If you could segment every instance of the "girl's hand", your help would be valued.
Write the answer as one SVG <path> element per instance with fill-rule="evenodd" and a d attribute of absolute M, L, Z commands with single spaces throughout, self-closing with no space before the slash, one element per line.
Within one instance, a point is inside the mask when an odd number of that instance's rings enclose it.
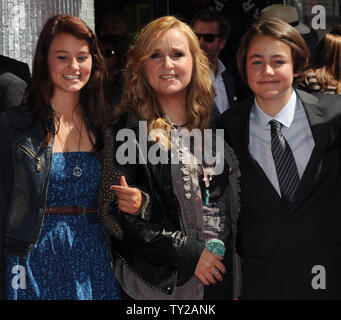
<path fill-rule="evenodd" d="M 120 181 L 120 185 L 113 185 L 109 188 L 114 191 L 117 197 L 118 201 L 118 206 L 120 210 L 126 213 L 132 214 L 136 214 L 139 211 L 145 200 L 142 194 L 139 189 L 135 188 L 129 187 L 126 181 L 124 176 L 121 176 Z"/>

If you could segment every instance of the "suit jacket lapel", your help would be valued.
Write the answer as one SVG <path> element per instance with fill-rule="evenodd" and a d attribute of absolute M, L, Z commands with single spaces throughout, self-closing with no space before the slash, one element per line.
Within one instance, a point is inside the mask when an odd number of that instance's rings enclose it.
<path fill-rule="evenodd" d="M 226 90 L 227 95 L 229 102 L 230 105 L 234 103 L 236 103 L 238 97 L 237 96 L 235 81 L 233 78 L 232 74 L 230 74 L 226 69 L 222 74 L 222 76 Z"/>
<path fill-rule="evenodd" d="M 275 201 L 279 203 L 285 210 L 285 205 L 278 193 L 269 180 L 261 167 L 258 163 L 252 156 L 249 151 L 249 124 L 250 114 L 254 100 L 253 96 L 249 98 L 241 105 L 235 106 L 238 108 L 243 108 L 243 112 L 240 113 L 240 117 L 237 121 L 233 121 L 234 132 L 243 132 L 238 137 L 237 141 L 234 143 L 235 149 L 239 149 L 238 153 L 243 160 L 244 164 L 244 172 L 242 172 L 242 176 L 248 174 L 248 170 L 250 170 L 250 175 L 254 173 L 256 179 L 262 184 L 263 188 L 262 188 L 256 192 L 264 192 L 264 196 L 260 196 L 260 199 L 267 199 L 267 201 Z"/>
<path fill-rule="evenodd" d="M 323 109 L 318 107 L 318 99 L 299 90 L 296 90 L 303 104 L 315 143 L 315 146 L 312 153 L 295 194 L 295 202 L 292 208 L 293 209 L 301 203 L 314 187 L 319 180 L 322 167 L 322 162 L 323 156 L 328 145 L 331 130 L 330 127 L 327 116 Z"/>

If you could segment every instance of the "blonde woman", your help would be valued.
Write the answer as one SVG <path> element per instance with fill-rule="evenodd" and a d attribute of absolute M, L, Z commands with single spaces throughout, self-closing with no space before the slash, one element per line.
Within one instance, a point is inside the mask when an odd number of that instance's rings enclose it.
<path fill-rule="evenodd" d="M 115 116 L 118 120 L 106 136 L 105 147 L 109 162 L 116 165 L 104 167 L 103 177 L 122 176 L 112 188 L 117 197 L 113 203 L 104 204 L 120 221 L 123 231 L 121 240 L 114 239 L 115 263 L 115 273 L 123 289 L 123 297 L 135 299 L 232 299 L 231 283 L 234 267 L 226 262 L 234 255 L 235 225 L 239 208 L 238 191 L 238 164 L 231 149 L 222 141 L 224 160 L 223 169 L 215 176 L 204 161 L 192 166 L 183 162 L 185 156 L 193 157 L 202 151 L 201 146 L 205 143 L 193 143 L 188 150 L 179 148 L 184 140 L 180 135 L 195 131 L 198 136 L 209 127 L 210 111 L 215 96 L 209 74 L 209 65 L 206 57 L 200 49 L 198 39 L 188 25 L 172 16 L 166 16 L 151 22 L 142 31 L 129 52 L 125 76 L 125 87 L 121 104 L 117 107 Z M 127 147 L 130 142 L 137 146 L 136 157 L 130 158 L 127 164 L 119 164 L 124 156 L 124 143 Z M 125 197 L 135 191 L 138 207 L 129 208 Z M 119 143 L 125 128 L 129 139 Z M 155 161 L 160 154 L 160 161 Z M 149 141 L 144 140 L 149 135 Z M 147 147 L 144 151 L 144 141 Z"/>

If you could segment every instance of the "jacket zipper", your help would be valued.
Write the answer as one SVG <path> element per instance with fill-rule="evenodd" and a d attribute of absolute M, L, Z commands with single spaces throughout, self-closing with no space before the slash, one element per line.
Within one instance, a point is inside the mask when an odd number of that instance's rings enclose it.
<path fill-rule="evenodd" d="M 47 177 L 44 188 L 44 196 L 43 209 L 44 211 L 42 220 L 40 226 L 38 235 L 34 244 L 34 247 L 37 242 L 40 234 L 41 234 L 41 231 L 45 217 L 45 209 L 46 205 L 48 188 L 48 184 L 50 179 L 50 175 L 52 164 L 52 148 L 53 144 L 54 136 L 52 138 L 51 149 L 49 153 L 50 161 L 47 163 L 49 163 L 48 174 L 47 172 Z"/>
<path fill-rule="evenodd" d="M 41 166 L 44 161 L 44 160 L 40 158 L 29 148 L 25 145 L 20 145 L 19 148 L 26 154 L 34 160 L 36 161 L 36 169 L 38 172 L 41 171 Z"/>
<path fill-rule="evenodd" d="M 28 155 L 33 158 L 37 161 L 37 171 L 41 171 L 41 164 L 42 164 L 44 160 L 39 158 L 33 151 L 26 146 L 22 145 L 18 147 Z M 45 210 L 47 195 L 48 189 L 47 187 L 49 182 L 51 169 L 52 165 L 52 149 L 50 153 L 50 158 L 48 170 L 47 177 L 44 188 L 44 193 L 43 210 Z M 45 211 L 43 214 L 42 220 L 40 224 L 38 235 L 37 237 L 36 235 L 36 239 L 34 242 L 30 247 L 28 255 L 30 253 L 35 246 L 37 242 L 42 229 L 43 224 L 45 216 Z M 52 140 L 52 144 L 53 146 L 53 142 Z"/>
<path fill-rule="evenodd" d="M 32 250 L 36 244 L 38 240 L 39 236 L 41 233 L 42 228 L 45 217 L 45 210 L 47 197 L 48 187 L 47 187 L 49 182 L 51 169 L 52 165 L 52 151 L 51 149 L 50 158 L 48 172 L 46 182 L 44 188 L 44 193 L 43 210 L 44 210 L 42 219 L 39 230 L 38 235 L 36 238 L 36 240 L 32 247 Z"/>

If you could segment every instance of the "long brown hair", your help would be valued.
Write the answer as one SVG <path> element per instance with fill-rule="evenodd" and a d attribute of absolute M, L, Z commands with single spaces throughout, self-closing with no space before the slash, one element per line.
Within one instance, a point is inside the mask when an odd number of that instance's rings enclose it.
<path fill-rule="evenodd" d="M 48 52 L 51 44 L 56 35 L 63 33 L 70 34 L 79 39 L 87 41 L 92 59 L 92 68 L 90 78 L 88 82 L 80 93 L 80 103 L 84 117 L 90 121 L 98 136 L 101 136 L 101 128 L 107 124 L 109 116 L 107 98 L 104 92 L 104 84 L 107 78 L 107 73 L 104 60 L 99 46 L 97 38 L 93 32 L 84 21 L 76 17 L 69 15 L 56 15 L 48 19 L 41 32 L 38 41 L 33 62 L 32 79 L 30 86 L 25 97 L 24 101 L 40 119 L 43 127 L 47 129 L 47 134 L 51 134 L 50 125 L 54 119 L 54 113 L 49 104 L 53 94 L 53 84 L 49 74 L 48 61 Z M 95 150 L 100 146 L 100 139 L 97 139 Z"/>
<path fill-rule="evenodd" d="M 193 58 L 193 63 L 192 78 L 187 88 L 186 105 L 187 126 L 190 130 L 194 128 L 204 129 L 208 127 L 211 109 L 214 97 L 214 90 L 210 78 L 210 72 L 208 60 L 205 54 L 201 51 L 198 39 L 190 27 L 185 23 L 173 16 L 164 16 L 149 23 L 141 32 L 137 38 L 133 47 L 129 50 L 125 74 L 125 87 L 122 98 L 121 103 L 116 107 L 114 115 L 117 119 L 120 115 L 128 110 L 135 110 L 142 120 L 147 120 L 148 124 L 148 130 L 159 128 L 168 131 L 170 126 L 162 117 L 161 107 L 152 88 L 149 84 L 145 75 L 144 66 L 145 62 L 149 58 L 158 42 L 168 30 L 175 28 L 183 32 L 189 43 L 189 48 Z"/>
<path fill-rule="evenodd" d="M 336 33 L 327 33 L 322 39 L 319 43 L 315 51 L 313 60 L 312 67 L 307 70 L 302 77 L 303 78 L 312 74 L 314 74 L 317 81 L 321 88 L 320 91 L 322 92 L 326 91 L 328 87 L 332 86 L 336 88 L 335 93 L 337 94 L 341 94 L 341 36 Z"/>

